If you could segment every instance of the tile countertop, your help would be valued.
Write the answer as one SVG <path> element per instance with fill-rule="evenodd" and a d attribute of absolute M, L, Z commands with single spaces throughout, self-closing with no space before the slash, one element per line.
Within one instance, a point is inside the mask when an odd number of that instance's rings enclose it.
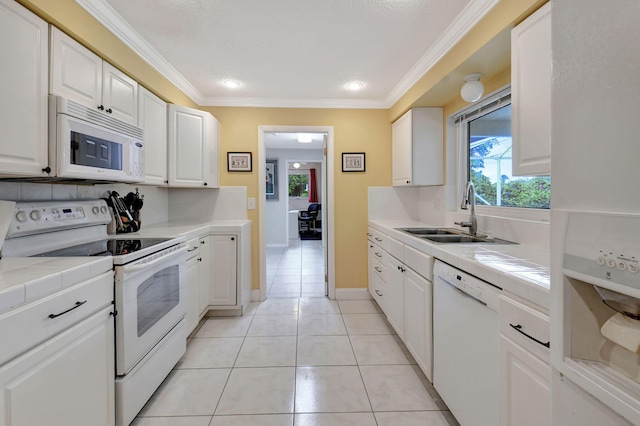
<path fill-rule="evenodd" d="M 48 257 L 5 257 L 0 260 L 0 316 L 7 312 L 26 304 L 30 303 L 113 269 L 111 256 L 103 257 L 66 257 L 60 258 Z M 212 233 L 237 232 L 250 229 L 251 220 L 217 220 L 209 222 L 193 224 L 175 223 L 171 222 L 144 227 L 140 232 L 128 234 L 119 234 L 118 237 L 130 236 L 135 237 L 166 237 L 185 236 L 187 240 Z"/>
<path fill-rule="evenodd" d="M 505 291 L 521 298 L 541 308 L 548 313 L 550 296 L 550 256 L 548 250 L 522 244 L 443 244 L 433 243 L 398 230 L 394 228 L 427 227 L 436 227 L 417 222 L 405 221 L 379 221 L 369 221 L 370 227 L 401 242 L 501 288 Z"/>

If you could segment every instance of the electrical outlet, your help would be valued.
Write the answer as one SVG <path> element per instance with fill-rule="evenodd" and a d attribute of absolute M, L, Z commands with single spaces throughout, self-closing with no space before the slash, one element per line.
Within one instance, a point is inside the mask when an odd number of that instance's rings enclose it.
<path fill-rule="evenodd" d="M 250 210 L 255 210 L 256 208 L 256 199 L 254 198 L 248 198 L 247 201 L 247 208 Z"/>

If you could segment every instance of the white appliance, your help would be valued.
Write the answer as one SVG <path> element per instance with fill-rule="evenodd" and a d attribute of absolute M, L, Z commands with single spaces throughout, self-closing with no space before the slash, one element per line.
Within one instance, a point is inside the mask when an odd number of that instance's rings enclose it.
<path fill-rule="evenodd" d="M 44 171 L 57 178 L 101 181 L 144 182 L 144 130 L 60 96 L 49 95 L 49 166 Z"/>
<path fill-rule="evenodd" d="M 124 235 L 111 237 L 107 234 L 106 225 L 111 220 L 106 203 L 102 200 L 85 201 L 21 202 L 17 204 L 1 256 L 36 256 L 57 257 L 80 256 L 111 256 L 114 267 L 116 373 L 115 384 L 116 412 L 116 425 L 128 425 L 186 351 L 186 329 L 184 322 L 187 302 L 185 276 L 187 246 L 184 238 L 138 238 Z"/>
<path fill-rule="evenodd" d="M 625 226 L 640 210 L 638 158 L 640 160 L 640 121 L 636 117 L 640 88 L 637 79 L 640 74 L 640 57 L 635 40 L 640 39 L 640 9 L 637 2 L 622 0 L 564 0 L 552 2 L 552 49 L 553 53 L 552 128 L 551 303 L 552 420 L 554 425 L 640 424 L 640 394 L 636 380 L 620 372 L 615 365 L 590 355 L 580 355 L 573 346 L 595 339 L 606 348 L 612 348 L 611 356 L 617 356 L 627 349 L 612 347 L 591 322 L 577 323 L 572 318 L 585 299 L 573 297 L 582 291 L 593 296 L 588 305 L 600 311 L 605 322 L 615 313 L 604 305 L 601 297 L 595 297 L 592 284 L 616 287 L 619 294 L 637 298 L 640 277 L 628 269 L 630 260 L 625 257 L 640 241 L 639 225 Z M 620 260 L 627 263 L 627 270 L 599 265 L 598 260 L 600 248 L 612 252 L 612 264 Z M 571 255 L 584 260 L 570 265 L 565 261 Z M 593 221 L 589 227 L 577 225 L 582 220 Z M 629 278 L 634 286 L 625 285 Z M 594 372 L 599 365 L 601 374 Z M 617 373 L 603 374 L 612 370 Z"/>
<path fill-rule="evenodd" d="M 500 371 L 500 331 L 498 309 L 500 289 L 438 260 L 434 264 L 433 329 L 434 351 L 433 385 L 456 418 L 462 426 L 497 426 L 499 421 Z"/>

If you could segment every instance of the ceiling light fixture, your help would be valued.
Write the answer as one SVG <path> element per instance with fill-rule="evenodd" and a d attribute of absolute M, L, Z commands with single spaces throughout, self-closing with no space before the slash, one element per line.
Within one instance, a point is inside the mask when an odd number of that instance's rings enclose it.
<path fill-rule="evenodd" d="M 293 166 L 296 170 L 297 169 L 300 167 L 300 163 L 296 162 L 293 164 Z"/>
<path fill-rule="evenodd" d="M 234 80 L 225 80 L 221 83 L 226 87 L 231 89 L 235 89 L 240 87 L 240 83 L 238 81 Z"/>
<path fill-rule="evenodd" d="M 306 133 L 297 133 L 297 139 L 299 143 L 311 143 L 312 141 L 312 134 Z"/>
<path fill-rule="evenodd" d="M 361 81 L 353 81 L 346 84 L 346 87 L 348 90 L 355 91 L 359 90 L 365 87 L 365 84 Z"/>
<path fill-rule="evenodd" d="M 475 102 L 479 100 L 482 96 L 484 91 L 484 87 L 480 81 L 481 74 L 477 73 L 468 75 L 464 78 L 465 82 L 461 89 L 461 96 L 465 101 L 470 102 Z"/>

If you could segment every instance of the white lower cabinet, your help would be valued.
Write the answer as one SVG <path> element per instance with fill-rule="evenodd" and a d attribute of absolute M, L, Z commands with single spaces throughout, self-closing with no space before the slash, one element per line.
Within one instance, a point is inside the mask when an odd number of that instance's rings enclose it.
<path fill-rule="evenodd" d="M 187 296 L 187 310 L 185 318 L 185 321 L 187 329 L 187 334 L 190 334 L 194 330 L 198 323 L 199 319 L 198 317 L 199 301 L 200 263 L 200 259 L 198 255 L 194 255 L 187 259 L 186 266 Z"/>
<path fill-rule="evenodd" d="M 211 265 L 212 271 L 209 298 L 209 306 L 236 306 L 238 298 L 237 289 L 237 245 L 238 235 L 213 235 L 210 237 Z"/>
<path fill-rule="evenodd" d="M 501 345 L 500 349 L 501 379 L 501 426 L 543 426 L 551 424 L 551 368 L 549 364 L 549 348 L 545 345 L 549 340 L 549 319 L 547 315 L 517 301 L 503 295 L 500 299 Z"/>
<path fill-rule="evenodd" d="M 433 287 L 430 279 L 432 272 L 432 257 L 412 248 L 373 229 L 369 229 L 368 236 L 369 263 L 368 276 L 369 292 L 385 314 L 388 321 L 405 344 L 407 348 L 430 381 L 432 380 L 432 309 Z"/>
<path fill-rule="evenodd" d="M 114 425 L 115 407 L 114 379 L 115 375 L 114 344 L 114 321 L 111 315 L 113 308 L 109 306 L 6 364 L 0 368 L 0 424 L 4 426 L 61 424 L 66 426 L 107 425 Z"/>
<path fill-rule="evenodd" d="M 207 236 L 199 239 L 200 249 L 199 249 L 200 269 L 198 280 L 198 306 L 197 310 L 198 314 L 198 318 L 201 318 L 206 312 L 209 302 L 209 295 L 210 291 L 212 274 L 211 267 L 212 262 L 210 246 L 212 237 Z"/>
<path fill-rule="evenodd" d="M 410 352 L 429 380 L 432 381 L 432 303 L 433 286 L 432 283 L 412 270 L 408 268 L 405 272 L 404 285 L 404 342 Z"/>

